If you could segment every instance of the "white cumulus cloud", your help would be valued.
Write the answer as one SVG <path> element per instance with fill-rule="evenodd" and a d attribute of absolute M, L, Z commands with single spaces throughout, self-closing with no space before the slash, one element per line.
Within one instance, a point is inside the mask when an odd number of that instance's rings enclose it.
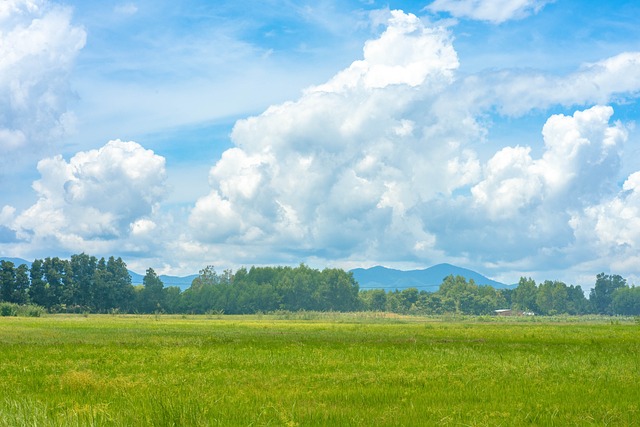
<path fill-rule="evenodd" d="M 151 218 L 165 192 L 165 159 L 135 143 L 115 140 L 98 149 L 78 153 L 67 162 L 60 156 L 45 159 L 37 163 L 41 178 L 32 185 L 38 196 L 38 201 L 31 207 L 16 215 L 10 225 L 20 239 L 31 242 L 46 241 L 57 242 L 68 250 L 83 250 L 88 242 L 107 242 L 127 238 L 130 234 L 139 235 L 150 231 L 156 226 Z M 5 207 L 3 211 L 12 212 L 11 208 Z"/>
<path fill-rule="evenodd" d="M 236 147 L 225 152 L 210 173 L 211 194 L 199 199 L 191 213 L 190 224 L 196 239 L 208 243 L 240 243 L 268 247 L 279 246 L 297 251 L 345 256 L 354 251 L 383 251 L 398 247 L 403 251 L 428 250 L 434 238 L 406 215 L 421 199 L 441 192 L 448 193 L 472 181 L 481 170 L 473 152 L 459 149 L 461 127 L 442 123 L 435 113 L 430 111 L 432 99 L 452 82 L 458 62 L 448 31 L 442 28 L 426 28 L 416 16 L 393 11 L 387 29 L 376 39 L 366 43 L 362 58 L 325 84 L 309 88 L 299 100 L 271 107 L 261 115 L 237 122 L 231 135 Z M 434 144 L 432 136 L 445 133 L 452 141 L 449 145 Z"/>
<path fill-rule="evenodd" d="M 540 155 L 534 156 L 532 147 L 515 146 L 502 148 L 484 164 L 482 179 L 470 189 L 470 194 L 461 196 L 454 200 L 435 201 L 427 203 L 422 212 L 424 221 L 432 226 L 440 247 L 448 254 L 463 254 L 489 264 L 499 262 L 500 268 L 510 268 L 524 272 L 540 270 L 564 272 L 571 268 L 590 272 L 612 267 L 615 260 L 608 251 L 598 247 L 596 240 L 583 238 L 582 232 L 591 229 L 591 236 L 595 227 L 593 221 L 588 225 L 584 213 L 593 213 L 600 210 L 618 190 L 621 157 L 628 138 L 628 129 L 615 120 L 612 124 L 613 108 L 606 106 L 595 106 L 568 116 L 559 114 L 549 117 L 542 131 L 544 146 Z"/>
<path fill-rule="evenodd" d="M 614 109 L 607 106 L 597 106 L 584 111 L 578 111 L 571 117 L 556 115 L 549 118 L 543 129 L 545 151 L 540 159 L 531 159 L 529 147 L 505 147 L 489 160 L 485 168 L 485 178 L 471 189 L 475 203 L 487 209 L 491 218 L 507 218 L 533 211 L 540 205 L 562 206 L 566 209 L 596 202 L 610 191 L 620 166 L 620 149 L 627 136 L 627 131 L 619 122 L 609 127 L 609 121 Z"/>
<path fill-rule="evenodd" d="M 620 192 L 598 204 L 586 207 L 582 210 L 575 212 L 571 219 L 570 224 L 574 228 L 579 244 L 593 248 L 595 253 L 601 255 L 607 255 L 616 258 L 618 263 L 627 261 L 637 263 L 640 246 L 640 171 L 632 174 L 626 179 Z"/>
<path fill-rule="evenodd" d="M 613 108 L 606 106 L 595 106 L 568 116 L 559 114 L 550 117 L 543 128 L 543 151 L 535 157 L 531 146 L 517 146 L 503 147 L 484 163 L 481 177 L 468 191 L 454 198 L 428 200 L 419 208 L 422 221 L 437 238 L 437 247 L 447 254 L 489 264 L 499 262 L 501 268 L 508 266 L 521 271 L 565 269 L 592 258 L 589 245 L 578 245 L 575 222 L 577 213 L 599 205 L 616 193 L 622 150 L 628 138 L 628 130 L 619 122 L 611 122 Z"/>
<path fill-rule="evenodd" d="M 415 15 L 408 15 L 396 10 L 391 12 L 386 31 L 377 39 L 366 42 L 364 48 L 364 59 L 352 63 L 350 67 L 339 73 L 327 83 L 310 89 L 312 91 L 340 92 L 360 86 L 364 88 L 383 88 L 393 84 L 404 84 L 415 87 L 424 83 L 428 79 L 430 85 L 442 80 L 446 83 L 450 82 L 454 71 L 459 65 L 455 52 L 450 42 L 450 35 L 438 28 L 426 28 Z"/>
<path fill-rule="evenodd" d="M 417 17 L 394 10 L 390 16 L 387 29 L 377 38 L 366 42 L 362 57 L 325 83 L 307 89 L 298 100 L 272 106 L 261 115 L 238 121 L 231 134 L 235 147 L 226 152 L 210 171 L 210 193 L 199 199 L 191 211 L 189 221 L 193 240 L 184 246 L 204 248 L 241 247 L 236 262 L 278 262 L 312 258 L 391 263 L 397 261 L 426 264 L 446 260 L 470 264 L 498 265 L 531 272 L 541 265 L 560 269 L 588 258 L 587 251 L 576 248 L 580 221 L 596 221 L 595 212 L 617 192 L 622 155 L 630 128 L 614 119 L 614 109 L 604 104 L 617 99 L 633 99 L 638 89 L 637 53 L 624 53 L 584 67 L 567 76 L 551 76 L 524 71 L 494 71 L 460 78 L 456 74 L 458 59 L 447 28 L 428 28 Z M 549 117 L 543 128 L 539 147 L 515 145 L 496 149 L 483 161 L 476 148 L 492 144 L 487 114 L 520 115 L 558 105 L 577 107 L 572 115 L 557 114 Z"/>

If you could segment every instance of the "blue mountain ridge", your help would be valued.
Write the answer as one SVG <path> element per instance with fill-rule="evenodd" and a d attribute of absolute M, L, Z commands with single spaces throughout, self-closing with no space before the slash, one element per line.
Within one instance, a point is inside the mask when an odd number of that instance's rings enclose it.
<path fill-rule="evenodd" d="M 425 269 L 417 270 L 400 270 L 377 266 L 366 269 L 360 268 L 350 270 L 355 280 L 359 283 L 360 289 L 383 289 L 387 291 L 401 290 L 412 287 L 430 292 L 434 292 L 438 290 L 444 278 L 450 275 L 463 277 L 467 280 L 473 279 L 476 284 L 492 286 L 497 289 L 508 289 L 515 288 L 515 285 L 509 285 L 492 280 L 481 274 L 471 270 L 446 263 L 442 263 Z M 163 275 L 159 276 L 165 287 L 176 286 L 183 291 L 189 288 L 192 282 L 198 275 L 194 274 L 185 276 L 177 276 Z M 16 265 L 25 264 L 30 268 L 31 262 L 20 258 L 0 257 L 0 260 L 9 261 Z M 144 276 L 129 269 L 133 285 L 142 285 Z"/>
<path fill-rule="evenodd" d="M 185 276 L 180 276 L 160 275 L 158 276 L 163 283 L 165 287 L 169 287 L 173 286 L 178 287 L 183 291 L 187 289 L 191 286 L 192 280 L 199 276 L 196 274 Z M 130 270 L 129 269 L 129 273 L 132 279 L 132 285 L 139 285 L 143 284 L 144 275 L 139 274 Z"/>
<path fill-rule="evenodd" d="M 423 291 L 434 292 L 438 290 L 444 278 L 450 275 L 463 277 L 468 281 L 472 279 L 478 285 L 486 285 L 491 286 L 497 289 L 510 289 L 515 287 L 488 278 L 477 272 L 464 268 L 445 263 L 443 263 L 425 269 L 404 271 L 378 266 L 366 269 L 358 268 L 351 270 L 354 278 L 359 284 L 361 289 L 383 289 L 387 291 L 401 290 L 413 287 Z"/>

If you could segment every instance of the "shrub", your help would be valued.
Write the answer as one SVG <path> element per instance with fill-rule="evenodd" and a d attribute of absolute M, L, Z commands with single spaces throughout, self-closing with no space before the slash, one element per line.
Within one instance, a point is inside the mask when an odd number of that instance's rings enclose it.
<path fill-rule="evenodd" d="M 41 317 L 41 316 L 45 311 L 46 310 L 42 307 L 37 305 L 28 304 L 30 305 L 22 306 L 22 311 L 21 315 L 28 317 Z"/>
<path fill-rule="evenodd" d="M 6 317 L 10 316 L 13 317 L 17 316 L 26 317 L 39 317 L 46 311 L 43 307 L 36 305 L 31 304 L 23 305 L 19 305 L 14 303 L 2 302 L 0 305 L 0 316 Z"/>
<path fill-rule="evenodd" d="M 4 303 L 0 303 L 0 316 L 4 317 L 13 316 L 17 316 L 18 314 L 17 305 L 13 303 L 3 302 Z"/>

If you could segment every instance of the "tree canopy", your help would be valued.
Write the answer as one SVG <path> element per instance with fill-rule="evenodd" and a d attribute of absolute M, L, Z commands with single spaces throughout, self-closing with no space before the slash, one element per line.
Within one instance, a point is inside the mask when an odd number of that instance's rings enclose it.
<path fill-rule="evenodd" d="M 531 278 L 522 278 L 514 289 L 498 289 L 488 286 L 481 286 L 460 276 L 446 276 L 437 292 L 427 292 L 412 288 L 387 292 L 381 289 L 360 290 L 352 274 L 340 269 L 317 270 L 302 264 L 296 267 L 285 266 L 240 268 L 235 273 L 228 269 L 219 274 L 213 266 L 205 266 L 184 292 L 176 287 L 165 287 L 161 279 L 151 267 L 147 270 L 141 286 L 133 286 L 125 263 L 120 257 L 99 258 L 82 253 L 73 255 L 67 260 L 56 257 L 34 260 L 30 268 L 24 265 L 15 266 L 11 261 L 0 261 L 0 302 L 39 305 L 50 312 L 137 313 L 210 313 L 247 314 L 280 310 L 293 311 L 355 311 L 359 310 L 422 314 L 442 314 L 447 313 L 485 315 L 504 308 L 544 315 L 570 314 L 640 315 L 640 288 L 628 285 L 620 275 L 598 274 L 588 300 L 580 287 L 550 280 L 538 284 Z"/>

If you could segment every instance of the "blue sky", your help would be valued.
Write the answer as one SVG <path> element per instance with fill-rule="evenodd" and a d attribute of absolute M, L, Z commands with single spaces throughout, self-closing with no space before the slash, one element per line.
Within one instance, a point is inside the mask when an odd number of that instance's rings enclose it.
<path fill-rule="evenodd" d="M 600 271 L 621 274 L 637 284 L 640 241 L 640 141 L 637 128 L 640 87 L 640 6 L 635 1 L 513 0 L 359 1 L 107 1 L 6 0 L 0 4 L 0 218 L 0 256 L 32 258 L 80 253 L 122 256 L 132 269 L 186 275 L 213 263 L 219 269 L 243 266 L 306 263 L 314 267 L 365 267 L 379 264 L 399 268 L 422 268 L 444 261 L 474 269 L 503 282 L 516 282 L 520 276 L 559 280 L 590 287 Z"/>

